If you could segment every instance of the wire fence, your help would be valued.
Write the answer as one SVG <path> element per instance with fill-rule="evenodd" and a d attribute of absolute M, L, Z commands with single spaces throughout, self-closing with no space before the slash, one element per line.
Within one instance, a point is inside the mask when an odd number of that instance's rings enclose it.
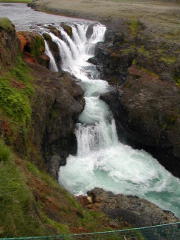
<path fill-rule="evenodd" d="M 26 237 L 10 238 L 0 238 L 0 240 L 180 240 L 180 222 L 176 222 L 176 223 L 163 224 L 154 226 L 137 228 L 126 229 L 102 232 L 83 233 L 81 234 L 66 234 L 51 236 Z"/>

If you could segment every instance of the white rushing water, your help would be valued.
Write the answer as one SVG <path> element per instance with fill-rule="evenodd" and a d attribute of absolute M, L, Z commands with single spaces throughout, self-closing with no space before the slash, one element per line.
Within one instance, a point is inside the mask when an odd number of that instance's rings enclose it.
<path fill-rule="evenodd" d="M 99 75 L 94 65 L 89 63 L 88 59 L 92 57 L 94 53 L 95 46 L 98 42 L 103 41 L 106 28 L 100 24 L 95 24 L 91 36 L 87 38 L 88 24 L 78 24 L 72 27 L 73 35 L 71 39 L 64 30 L 60 29 L 64 39 L 60 39 L 51 33 L 52 40 L 57 43 L 61 54 L 63 71 L 67 71 L 76 77 L 79 83 L 85 92 L 85 108 L 79 118 L 79 122 L 76 128 L 76 134 L 78 145 L 77 155 L 68 157 L 66 166 L 60 168 L 59 181 L 67 189 L 76 195 L 84 194 L 95 187 L 99 187 L 113 192 L 134 195 L 147 199 L 155 203 L 161 207 L 172 211 L 178 216 L 180 216 L 180 181 L 174 177 L 149 154 L 142 150 L 136 150 L 129 146 L 118 141 L 115 123 L 111 112 L 108 106 L 99 98 L 100 94 L 104 93 L 109 90 L 108 82 L 98 79 Z"/>
<path fill-rule="evenodd" d="M 45 44 L 45 53 L 48 57 L 49 55 L 50 60 L 49 65 L 49 69 L 54 72 L 58 72 L 58 68 L 57 65 L 55 61 L 55 59 L 53 55 L 50 50 L 49 46 L 46 40 L 44 40 Z"/>

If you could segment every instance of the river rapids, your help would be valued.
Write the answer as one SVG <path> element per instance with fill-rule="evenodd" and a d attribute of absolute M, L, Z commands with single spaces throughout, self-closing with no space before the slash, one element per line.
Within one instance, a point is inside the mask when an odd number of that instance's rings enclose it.
<path fill-rule="evenodd" d="M 98 23 L 94 24 L 91 36 L 87 37 L 89 24 L 79 24 L 71 25 L 72 29 L 72 39 L 61 27 L 60 29 L 62 36 L 62 40 L 52 33 L 49 33 L 52 39 L 58 46 L 62 59 L 61 68 L 77 78 L 77 83 L 84 89 L 85 108 L 79 117 L 79 121 L 76 127 L 76 136 L 78 144 L 77 155 L 68 157 L 66 166 L 60 168 L 59 177 L 59 183 L 64 185 L 64 187 L 74 194 L 79 195 L 84 194 L 95 187 L 99 187 L 113 192 L 139 196 L 152 202 L 164 209 L 170 210 L 180 217 L 180 191 L 179 187 L 180 181 L 169 173 L 158 161 L 145 151 L 141 150 L 136 150 L 129 146 L 120 142 L 117 137 L 116 126 L 111 111 L 107 105 L 100 99 L 100 95 L 110 90 L 110 87 L 106 81 L 99 79 L 99 74 L 95 66 L 87 61 L 94 56 L 95 47 L 97 43 L 103 41 L 106 30 L 105 26 Z M 51 59 L 50 64 L 51 71 L 59 71 L 48 47 L 47 46 L 47 53 Z"/>

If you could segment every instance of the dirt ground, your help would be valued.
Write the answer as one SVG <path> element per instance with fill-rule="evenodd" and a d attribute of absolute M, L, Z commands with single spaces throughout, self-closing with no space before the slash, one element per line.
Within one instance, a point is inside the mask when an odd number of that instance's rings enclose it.
<path fill-rule="evenodd" d="M 159 36 L 162 36 L 166 38 L 171 40 L 180 41 L 180 0 L 170 1 L 164 1 L 132 0 L 37 0 L 38 4 L 40 4 L 41 8 L 45 8 L 47 10 L 66 15 L 101 20 L 108 20 L 120 18 L 127 18 L 133 19 L 137 18 L 146 24 L 151 32 L 153 32 Z"/>

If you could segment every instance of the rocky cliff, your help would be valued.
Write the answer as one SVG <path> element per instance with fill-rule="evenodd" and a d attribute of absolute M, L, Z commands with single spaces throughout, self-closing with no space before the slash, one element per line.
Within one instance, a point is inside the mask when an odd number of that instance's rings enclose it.
<path fill-rule="evenodd" d="M 119 135 L 119 137 L 123 137 L 126 141 L 135 147 L 145 149 L 152 154 L 170 171 L 175 175 L 179 177 L 180 159 L 180 104 L 179 72 L 180 66 L 180 61 L 179 57 L 180 45 L 177 43 L 165 42 L 160 39 L 156 40 L 152 35 L 148 33 L 145 26 L 140 21 L 118 21 L 109 25 L 111 30 L 107 30 L 105 42 L 98 45 L 96 49 L 96 57 L 90 60 L 97 65 L 103 78 L 108 80 L 110 84 L 114 86 L 113 92 L 103 95 L 102 99 L 108 103 L 114 115 Z"/>

